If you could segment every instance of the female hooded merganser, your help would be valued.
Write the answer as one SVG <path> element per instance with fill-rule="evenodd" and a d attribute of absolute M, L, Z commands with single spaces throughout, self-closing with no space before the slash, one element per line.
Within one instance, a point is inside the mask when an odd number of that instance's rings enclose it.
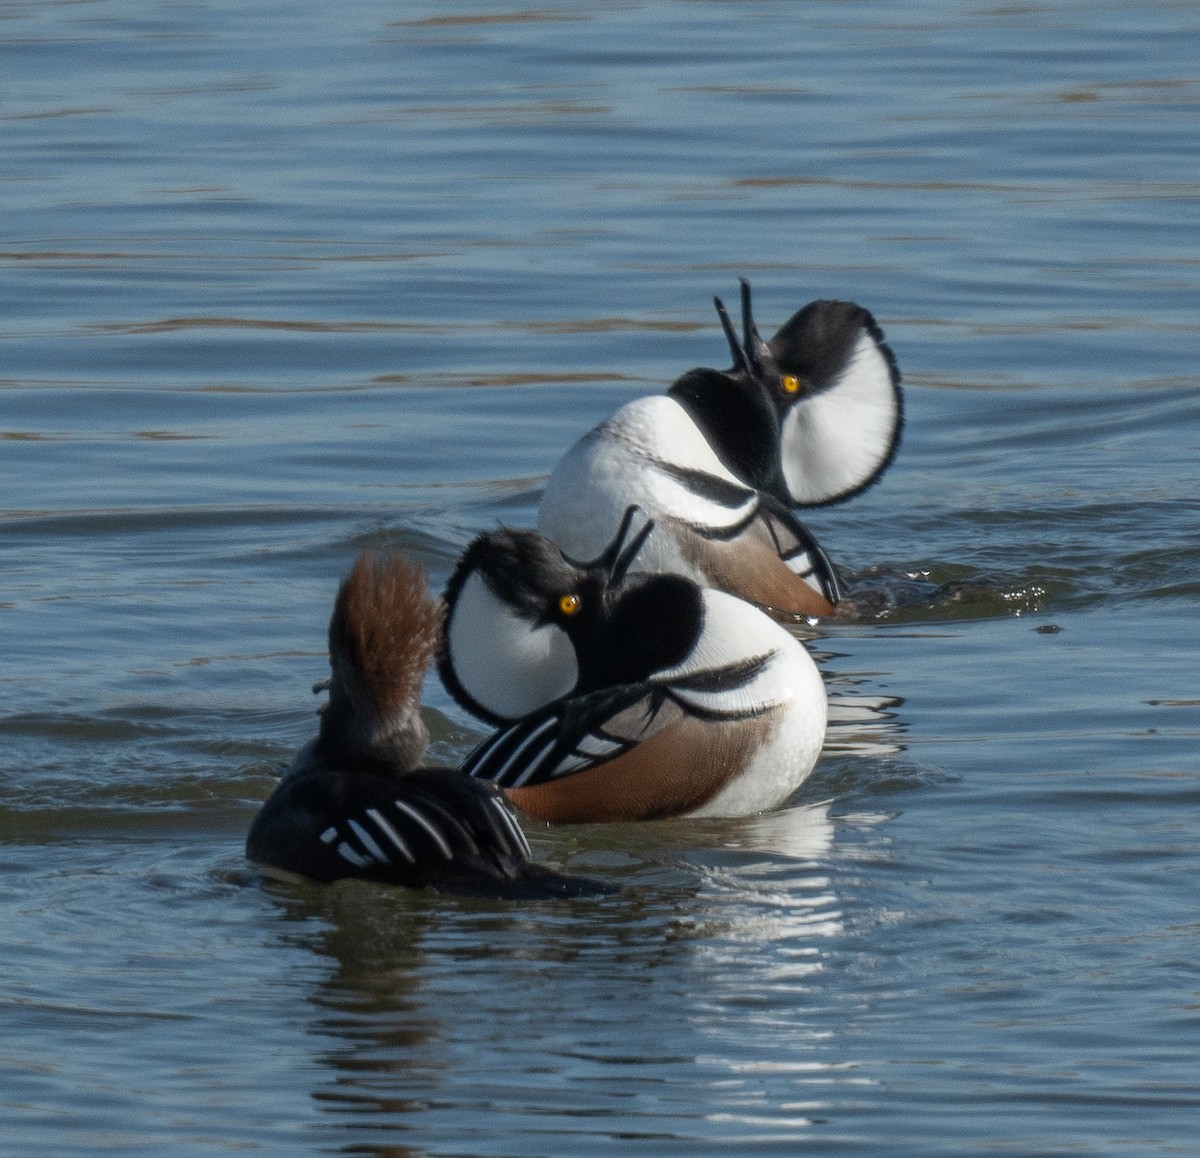
<path fill-rule="evenodd" d="M 571 895 L 604 889 L 592 882 L 561 875 L 532 863 L 529 845 L 500 793 L 493 786 L 454 771 L 418 768 L 429 738 L 418 708 L 423 679 L 437 649 L 443 610 L 429 594 L 421 570 L 399 556 L 362 555 L 340 587 L 329 629 L 332 677 L 317 736 L 302 749 L 251 825 L 245 855 L 256 863 L 325 882 L 347 877 L 461 893 L 522 896 Z"/>
<path fill-rule="evenodd" d="M 538 532 L 503 529 L 481 535 L 470 545 L 446 589 L 447 622 L 439 665 L 445 686 L 465 708 L 502 728 L 467 758 L 463 771 L 501 785 L 516 806 L 548 822 L 603 822 L 683 816 L 736 816 L 775 807 L 799 786 L 818 758 L 826 723 L 826 696 L 819 672 L 801 642 L 757 608 L 727 593 L 704 588 L 682 575 L 626 574 L 655 524 L 648 522 L 625 544 L 636 508 L 628 509 L 616 538 L 592 564 L 578 565 Z"/>
<path fill-rule="evenodd" d="M 586 435 L 560 461 L 546 485 L 538 517 L 538 528 L 574 559 L 596 557 L 629 504 L 639 504 L 660 527 L 638 564 L 640 570 L 679 573 L 777 611 L 806 615 L 830 615 L 842 594 L 837 573 L 818 544 L 789 508 L 833 503 L 856 495 L 878 478 L 895 454 L 903 419 L 897 363 L 871 313 L 851 302 L 815 301 L 802 308 L 766 343 L 752 320 L 749 283 L 741 280 L 743 338 L 740 345 L 721 299 L 713 299 L 735 361 L 731 370 L 694 369 L 685 374 L 664 394 L 631 401 Z"/>

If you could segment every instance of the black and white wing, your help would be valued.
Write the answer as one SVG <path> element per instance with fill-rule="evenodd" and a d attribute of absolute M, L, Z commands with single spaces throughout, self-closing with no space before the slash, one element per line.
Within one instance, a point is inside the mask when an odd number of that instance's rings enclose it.
<path fill-rule="evenodd" d="M 835 566 L 812 534 L 789 509 L 770 496 L 762 494 L 755 518 L 760 532 L 767 535 L 776 553 L 792 573 L 796 575 L 821 594 L 832 604 L 837 604 L 845 594 Z"/>
<path fill-rule="evenodd" d="M 759 699 L 755 690 L 774 655 L 768 652 L 714 667 L 680 673 L 662 681 L 616 687 L 558 703 L 491 736 L 470 755 L 462 768 L 469 776 L 490 781 L 505 789 L 526 788 L 565 778 L 618 761 L 639 746 L 688 720 L 704 723 L 724 722 L 755 717 L 772 705 Z"/>
<path fill-rule="evenodd" d="M 506 788 L 528 787 L 588 770 L 622 756 L 668 723 L 663 711 L 664 697 L 647 686 L 634 683 L 556 703 L 492 735 L 467 758 L 462 770 L 472 777 Z"/>
<path fill-rule="evenodd" d="M 451 772 L 418 772 L 384 783 L 375 778 L 358 785 L 344 812 L 330 815 L 330 822 L 318 835 L 318 840 L 352 868 L 370 873 L 422 876 L 454 866 L 471 866 L 481 863 L 511 872 L 530 859 L 532 853 L 521 829 L 498 793 L 478 793 L 462 778 Z"/>
<path fill-rule="evenodd" d="M 533 863 L 527 840 L 503 796 L 495 787 L 448 770 L 423 770 L 399 776 L 324 773 L 284 780 L 256 818 L 246 844 L 250 860 L 326 882 L 352 877 L 412 887 L 432 887 L 448 892 L 493 895 L 570 895 L 605 890 L 593 882 L 560 875 Z"/>
<path fill-rule="evenodd" d="M 732 525 L 684 524 L 693 537 L 691 551 L 694 561 L 703 571 L 709 585 L 732 592 L 756 604 L 802 614 L 828 615 L 842 597 L 842 586 L 835 567 L 813 535 L 788 508 L 770 494 L 751 492 L 753 499 L 742 518 Z M 669 528 L 674 525 L 671 519 L 662 520 Z"/>

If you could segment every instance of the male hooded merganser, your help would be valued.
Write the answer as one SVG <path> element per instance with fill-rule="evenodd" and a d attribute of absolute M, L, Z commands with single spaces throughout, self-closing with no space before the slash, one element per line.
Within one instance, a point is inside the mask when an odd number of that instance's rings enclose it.
<path fill-rule="evenodd" d="M 639 504 L 660 526 L 638 565 L 640 570 L 679 573 L 777 611 L 806 615 L 830 615 L 842 594 L 837 573 L 819 545 L 789 508 L 833 503 L 856 495 L 878 478 L 895 454 L 903 419 L 897 363 L 871 313 L 851 302 L 815 301 L 802 308 L 766 343 L 752 319 L 749 283 L 741 280 L 743 338 L 740 345 L 721 299 L 713 299 L 735 361 L 731 370 L 691 369 L 663 395 L 644 397 L 624 405 L 567 451 L 547 482 L 538 517 L 538 528 L 574 559 L 596 557 L 629 504 Z"/>
<path fill-rule="evenodd" d="M 415 887 L 430 886 L 449 892 L 495 895 L 572 895 L 604 889 L 594 883 L 561 875 L 532 863 L 529 845 L 500 793 L 493 786 L 451 770 L 418 769 L 429 737 L 418 708 L 423 679 L 438 647 L 443 608 L 429 595 L 422 572 L 403 557 L 362 555 L 340 587 L 329 629 L 331 678 L 317 736 L 302 749 L 251 825 L 245 851 L 251 861 L 324 882 L 350 877 Z"/>
<path fill-rule="evenodd" d="M 467 758 L 463 771 L 501 785 L 516 806 L 548 822 L 603 822 L 671 817 L 744 815 L 774 807 L 799 786 L 818 758 L 826 723 L 826 696 L 819 672 L 801 642 L 752 604 L 679 575 L 627 574 L 655 525 L 649 521 L 626 543 L 636 508 L 628 509 L 615 539 L 592 564 L 578 564 L 538 532 L 504 529 L 482 534 L 470 545 L 446 588 L 447 619 L 439 670 L 450 693 L 467 709 L 502 728 Z"/>

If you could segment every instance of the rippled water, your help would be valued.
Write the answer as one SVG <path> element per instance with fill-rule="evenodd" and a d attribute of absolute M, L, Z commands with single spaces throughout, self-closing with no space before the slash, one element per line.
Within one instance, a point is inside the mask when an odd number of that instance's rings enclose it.
<path fill-rule="evenodd" d="M 549 9 L 459 4 L 28 2 L 0 6 L 0 700 L 1 1126 L 13 1155 L 263 1152 L 556 1157 L 611 1153 L 1200 1155 L 1200 918 L 1197 914 L 1200 694 L 1196 678 L 1200 79 L 1200 16 L 1193 4 L 1036 2 L 1009 6 L 744 0 L 568 3 Z M 333 588 L 361 544 L 393 543 L 414 552 L 440 584 L 469 537 L 498 520 L 530 524 L 543 478 L 562 449 L 616 405 L 725 355 L 710 296 L 735 296 L 737 275 L 750 276 L 764 329 L 813 297 L 853 297 L 877 313 L 906 373 L 908 426 L 898 461 L 877 488 L 808 520 L 840 565 L 886 586 L 911 573 L 953 585 L 954 600 L 823 629 L 814 643 L 836 704 L 823 762 L 787 809 L 747 820 L 531 831 L 540 858 L 620 883 L 619 897 L 519 907 L 348 884 L 330 888 L 267 885 L 241 859 L 242 836 L 277 767 L 310 732 Z M 425 691 L 438 760 L 459 761 L 481 732 L 432 680 Z"/>

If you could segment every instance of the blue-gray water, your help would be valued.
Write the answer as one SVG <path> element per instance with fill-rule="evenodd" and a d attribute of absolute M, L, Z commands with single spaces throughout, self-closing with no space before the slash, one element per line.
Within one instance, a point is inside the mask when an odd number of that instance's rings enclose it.
<path fill-rule="evenodd" d="M 0 1151 L 15 1155 L 297 1153 L 575 1158 L 579 1154 L 1200 1155 L 1200 693 L 1196 673 L 1200 419 L 1200 8 L 1184 3 L 573 0 L 546 9 L 508 3 L 29 1 L 0 7 Z M 823 630 L 815 641 L 839 716 L 816 774 L 785 810 L 740 821 L 530 831 L 540 858 L 620 883 L 618 898 L 518 906 L 375 889 L 270 886 L 242 863 L 241 838 L 277 767 L 311 731 L 331 595 L 359 545 L 389 543 L 412 550 L 439 586 L 468 538 L 497 521 L 531 524 L 542 478 L 571 440 L 618 404 L 726 355 L 710 296 L 736 297 L 736 276 L 751 277 L 764 329 L 813 297 L 855 298 L 876 312 L 907 374 L 908 425 L 899 460 L 876 488 L 809 521 L 842 567 L 967 581 L 961 602 Z M 431 679 L 425 694 L 439 761 L 460 760 L 481 732 Z"/>

